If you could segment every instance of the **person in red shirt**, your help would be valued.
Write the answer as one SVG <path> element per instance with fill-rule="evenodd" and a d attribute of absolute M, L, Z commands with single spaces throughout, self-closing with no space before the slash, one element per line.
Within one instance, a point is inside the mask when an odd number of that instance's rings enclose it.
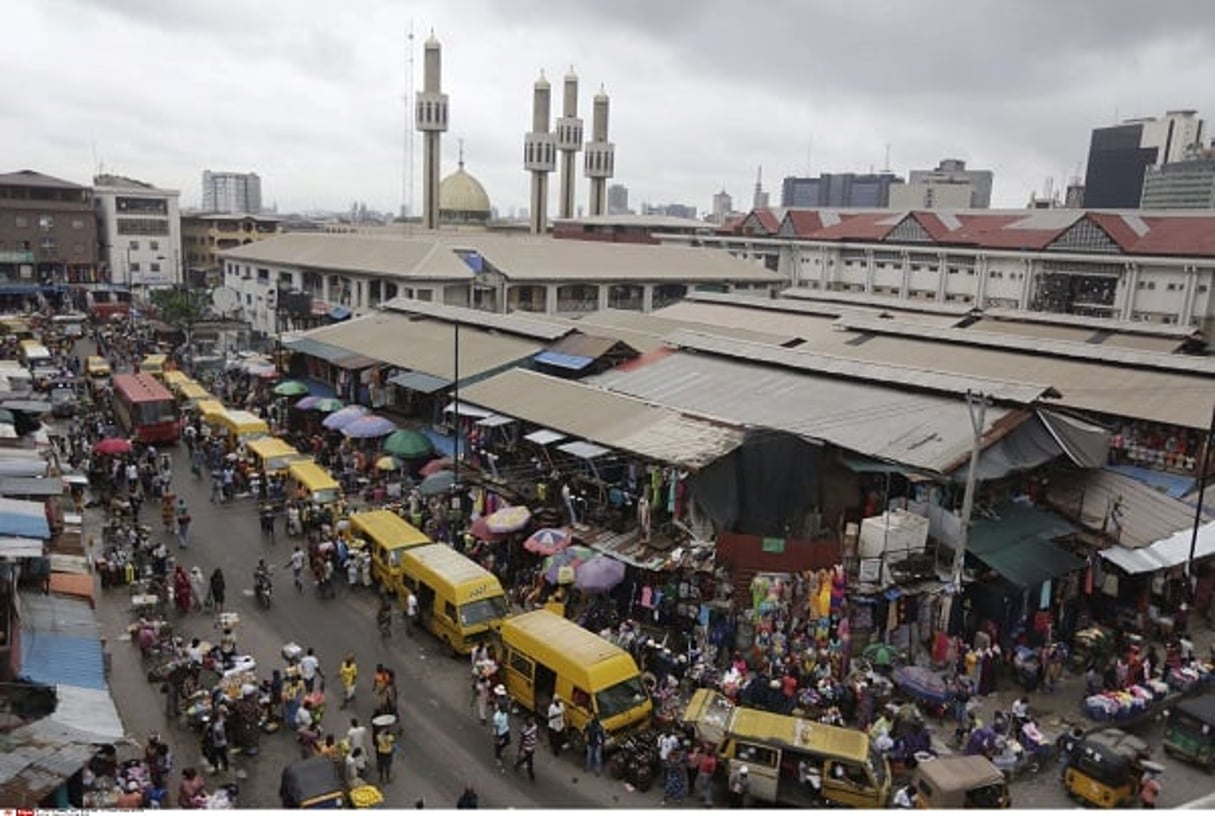
<path fill-rule="evenodd" d="M 712 746 L 706 744 L 701 753 L 700 763 L 695 783 L 695 792 L 702 800 L 705 805 L 711 807 L 713 803 L 712 796 L 712 780 L 717 768 L 717 759 Z"/>
<path fill-rule="evenodd" d="M 1140 796 L 1141 802 L 1141 806 L 1146 809 L 1155 809 L 1157 800 L 1161 791 L 1161 786 L 1155 774 L 1149 772 L 1145 775 L 1141 785 Z"/>

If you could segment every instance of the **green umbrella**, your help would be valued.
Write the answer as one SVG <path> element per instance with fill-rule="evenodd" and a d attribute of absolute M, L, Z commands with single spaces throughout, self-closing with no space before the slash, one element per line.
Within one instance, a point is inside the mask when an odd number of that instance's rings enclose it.
<path fill-rule="evenodd" d="M 302 382 L 294 380 L 288 380 L 277 385 L 273 390 L 276 395 L 281 396 L 299 396 L 307 394 L 309 390 L 308 386 Z"/>
<path fill-rule="evenodd" d="M 334 398 L 322 398 L 311 406 L 311 410 L 315 410 L 324 413 L 332 413 L 342 409 L 345 406 L 341 400 Z"/>
<path fill-rule="evenodd" d="M 433 452 L 433 444 L 425 435 L 417 431 L 405 429 L 395 431 L 386 437 L 383 446 L 383 451 L 405 459 L 415 459 L 428 456 Z"/>
<path fill-rule="evenodd" d="M 900 652 L 896 647 L 883 643 L 870 644 L 863 652 L 864 658 L 877 667 L 889 667 L 894 665 L 900 658 Z"/>

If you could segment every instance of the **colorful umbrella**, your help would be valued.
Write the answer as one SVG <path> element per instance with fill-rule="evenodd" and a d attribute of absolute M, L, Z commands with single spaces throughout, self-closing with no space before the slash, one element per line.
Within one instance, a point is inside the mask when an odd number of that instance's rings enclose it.
<path fill-rule="evenodd" d="M 530 521 L 531 513 L 527 506 L 517 505 L 500 509 L 489 515 L 486 520 L 486 525 L 489 530 L 499 534 L 516 532 L 523 529 Z"/>
<path fill-rule="evenodd" d="M 421 495 L 427 497 L 440 495 L 450 491 L 455 482 L 455 474 L 451 471 L 441 471 L 427 477 L 419 484 L 418 489 Z"/>
<path fill-rule="evenodd" d="M 474 538 L 486 541 L 499 541 L 503 536 L 490 530 L 487 525 L 487 517 L 481 516 L 473 522 L 468 531 Z M 442 473 L 450 471 L 436 471 L 436 473 Z"/>
<path fill-rule="evenodd" d="M 451 470 L 454 466 L 454 461 L 449 457 L 442 457 L 431 460 L 421 467 L 419 473 L 421 476 L 426 477 L 443 470 Z"/>
<path fill-rule="evenodd" d="M 589 593 L 606 592 L 614 588 L 624 580 L 626 569 L 625 563 L 606 556 L 601 555 L 578 565 L 575 569 L 575 587 Z"/>
<path fill-rule="evenodd" d="M 400 464 L 398 460 L 391 456 L 382 456 L 375 463 L 375 469 L 382 471 L 394 471 L 400 468 Z"/>
<path fill-rule="evenodd" d="M 275 386 L 273 390 L 274 394 L 281 396 L 299 396 L 308 394 L 309 390 L 308 386 L 304 383 L 296 380 L 287 380 Z"/>
<path fill-rule="evenodd" d="M 98 441 L 93 447 L 93 452 L 98 454 L 109 455 L 118 455 L 130 452 L 132 448 L 131 442 L 127 439 L 115 437 L 110 437 Z"/>
<path fill-rule="evenodd" d="M 382 447 L 385 452 L 407 459 L 416 459 L 431 455 L 434 449 L 431 440 L 424 434 L 418 431 L 409 429 L 402 429 L 393 431 L 385 440 Z"/>
<path fill-rule="evenodd" d="M 866 647 L 863 652 L 863 657 L 876 667 L 889 667 L 894 665 L 900 658 L 900 652 L 896 647 L 883 643 L 875 643 Z"/>
<path fill-rule="evenodd" d="M 322 425 L 326 428 L 332 430 L 341 430 L 342 428 L 368 413 L 368 409 L 360 405 L 352 405 L 341 409 L 331 414 L 323 420 Z"/>
<path fill-rule="evenodd" d="M 356 419 L 352 422 L 343 425 L 341 429 L 342 434 L 350 438 L 366 439 L 382 437 L 392 433 L 397 427 L 390 419 L 373 414 L 368 414 Z"/>
<path fill-rule="evenodd" d="M 576 569 L 578 565 L 597 557 L 597 553 L 589 548 L 582 546 L 571 546 L 545 558 L 542 564 L 543 577 L 551 584 L 560 583 L 561 568 L 572 568 Z"/>
<path fill-rule="evenodd" d="M 295 402 L 293 407 L 298 410 L 308 410 L 314 407 L 321 399 L 321 397 L 313 395 L 303 397 L 299 400 Z"/>
<path fill-rule="evenodd" d="M 572 532 L 567 528 L 543 528 L 533 533 L 524 543 L 524 548 L 532 552 L 547 556 L 552 555 L 568 547 L 572 542 Z"/>
<path fill-rule="evenodd" d="M 344 403 L 340 400 L 335 398 L 320 398 L 311 406 L 312 410 L 316 410 L 323 413 L 332 413 L 340 410 L 344 407 Z"/>

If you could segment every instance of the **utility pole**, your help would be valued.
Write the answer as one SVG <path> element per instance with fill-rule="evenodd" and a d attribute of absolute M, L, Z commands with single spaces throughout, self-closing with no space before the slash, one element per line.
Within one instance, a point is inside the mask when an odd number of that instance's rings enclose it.
<path fill-rule="evenodd" d="M 1187 599 L 1192 591 L 1193 562 L 1195 557 L 1198 536 L 1203 516 L 1205 490 L 1211 463 L 1211 457 L 1212 449 L 1215 444 L 1215 406 L 1213 406 L 1211 420 L 1198 463 L 1199 488 L 1188 556 L 1185 567 L 1186 587 Z"/>
<path fill-rule="evenodd" d="M 973 432 L 972 450 L 968 470 L 964 496 L 959 538 L 955 552 L 952 573 L 952 580 L 956 587 L 961 588 L 964 561 L 972 515 L 980 454 L 982 449 L 982 439 L 988 401 L 985 395 L 968 391 L 966 395 L 967 405 Z"/>

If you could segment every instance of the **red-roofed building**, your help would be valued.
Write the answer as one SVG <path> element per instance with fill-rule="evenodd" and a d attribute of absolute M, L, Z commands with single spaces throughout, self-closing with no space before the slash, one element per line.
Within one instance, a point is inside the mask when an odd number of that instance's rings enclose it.
<path fill-rule="evenodd" d="M 847 210 L 792 208 L 782 211 L 779 224 L 772 209 L 754 209 L 732 236 L 695 239 L 700 245 L 719 245 L 729 250 L 779 256 L 778 269 L 797 286 L 828 292 L 852 292 L 914 300 L 1080 315 L 1123 321 L 1150 321 L 1191 326 L 1215 337 L 1215 215 L 1146 213 L 1141 211 L 1027 210 Z M 759 245 L 746 239 L 767 238 Z"/>

